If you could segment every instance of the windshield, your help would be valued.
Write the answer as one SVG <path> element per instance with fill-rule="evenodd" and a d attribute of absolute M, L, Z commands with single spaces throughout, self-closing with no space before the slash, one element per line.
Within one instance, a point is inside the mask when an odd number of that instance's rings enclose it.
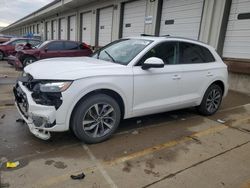
<path fill-rule="evenodd" d="M 120 64 L 125 65 L 129 64 L 129 62 L 139 54 L 145 47 L 149 45 L 152 41 L 148 40 L 140 39 L 123 39 L 116 41 L 104 47 L 93 54 L 92 57 L 95 58 Z"/>

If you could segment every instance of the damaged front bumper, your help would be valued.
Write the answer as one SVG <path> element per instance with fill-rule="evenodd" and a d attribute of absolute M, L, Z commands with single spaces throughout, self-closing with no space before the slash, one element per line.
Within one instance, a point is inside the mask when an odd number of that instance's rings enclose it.
<path fill-rule="evenodd" d="M 13 90 L 14 91 L 15 99 L 15 103 L 18 110 L 20 114 L 27 124 L 31 133 L 35 135 L 37 137 L 41 139 L 46 140 L 50 139 L 51 135 L 50 132 L 53 131 L 62 131 L 59 125 L 56 124 L 56 108 L 53 106 L 49 106 L 38 104 L 34 101 L 32 96 L 32 92 L 27 89 L 22 83 L 19 80 Z"/>

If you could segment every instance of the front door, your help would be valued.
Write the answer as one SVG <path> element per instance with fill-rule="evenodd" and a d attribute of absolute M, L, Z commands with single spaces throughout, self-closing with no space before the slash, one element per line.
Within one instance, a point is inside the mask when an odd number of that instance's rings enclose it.
<path fill-rule="evenodd" d="M 173 109 L 175 107 L 181 104 L 180 97 L 180 84 L 182 75 L 180 66 L 176 64 L 177 60 L 177 42 L 164 42 L 151 49 L 139 62 L 138 65 L 133 67 L 134 81 L 134 92 L 133 115 L 136 116 L 143 115 L 160 112 Z M 160 58 L 164 61 L 165 65 L 163 68 L 153 68 L 146 70 L 142 70 L 141 66 L 146 59 L 151 57 L 156 57 Z"/>

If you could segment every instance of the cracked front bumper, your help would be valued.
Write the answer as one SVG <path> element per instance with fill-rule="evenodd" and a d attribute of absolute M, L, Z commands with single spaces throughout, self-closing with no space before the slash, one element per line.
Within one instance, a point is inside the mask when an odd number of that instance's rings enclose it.
<path fill-rule="evenodd" d="M 14 91 L 15 99 L 16 106 L 20 114 L 29 127 L 30 132 L 40 139 L 46 140 L 50 138 L 50 132 L 61 131 L 63 131 L 61 126 L 56 124 L 56 110 L 54 106 L 50 106 L 42 105 L 36 103 L 31 96 L 32 92 L 28 90 L 19 80 L 13 90 Z"/>

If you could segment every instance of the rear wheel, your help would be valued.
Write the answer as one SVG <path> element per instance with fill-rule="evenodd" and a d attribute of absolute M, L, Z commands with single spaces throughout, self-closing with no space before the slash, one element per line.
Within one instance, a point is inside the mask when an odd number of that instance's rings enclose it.
<path fill-rule="evenodd" d="M 97 143 L 103 141 L 107 139 L 114 133 L 118 126 L 120 121 L 121 116 L 121 112 L 118 103 L 111 97 L 107 95 L 103 94 L 98 94 L 90 97 L 80 103 L 77 107 L 73 115 L 72 124 L 73 132 L 78 138 L 86 143 Z"/>
<path fill-rule="evenodd" d="M 35 57 L 29 56 L 27 57 L 25 57 L 23 61 L 23 65 L 24 67 L 30 64 L 31 64 L 37 60 Z"/>
<path fill-rule="evenodd" d="M 215 113 L 219 109 L 222 99 L 222 95 L 223 95 L 221 87 L 215 84 L 214 84 L 210 86 L 205 93 L 201 103 L 197 108 L 200 114 L 201 113 L 203 115 L 211 115 Z"/>
<path fill-rule="evenodd" d="M 1 50 L 0 52 L 0 60 L 3 60 L 4 56 L 4 54 Z"/>

